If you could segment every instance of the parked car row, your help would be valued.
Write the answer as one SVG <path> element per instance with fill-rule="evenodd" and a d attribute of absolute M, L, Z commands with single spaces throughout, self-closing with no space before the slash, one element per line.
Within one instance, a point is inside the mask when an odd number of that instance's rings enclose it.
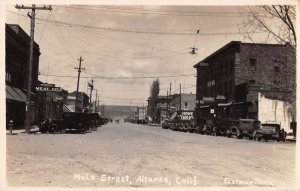
<path fill-rule="evenodd" d="M 124 119 L 124 122 L 128 122 L 141 125 L 146 125 L 147 123 L 148 122 L 144 119 Z"/>
<path fill-rule="evenodd" d="M 185 121 L 176 119 L 171 120 L 167 120 L 162 124 L 162 128 L 167 129 L 186 132 L 217 136 L 235 137 L 239 139 L 246 137 L 252 140 L 256 140 L 260 141 L 263 140 L 267 141 L 272 139 L 279 141 L 286 141 L 287 133 L 280 126 L 280 124 L 274 123 L 266 123 L 262 125 L 260 121 L 253 119 L 207 119 L 201 118 L 196 122 L 194 119 Z"/>
<path fill-rule="evenodd" d="M 101 118 L 98 113 L 85 113 L 69 112 L 65 112 L 60 119 L 48 119 L 41 123 L 39 130 L 42 133 L 58 133 L 71 132 L 75 132 L 83 134 L 88 133 L 92 131 L 96 131 L 100 126 L 105 124 L 109 122 L 109 120 L 105 118 Z"/>

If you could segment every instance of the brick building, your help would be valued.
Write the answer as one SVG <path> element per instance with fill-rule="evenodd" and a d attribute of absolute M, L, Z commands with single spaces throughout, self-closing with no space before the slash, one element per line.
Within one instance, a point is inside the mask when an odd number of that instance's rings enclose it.
<path fill-rule="evenodd" d="M 77 111 L 82 112 L 87 112 L 89 103 L 89 97 L 86 93 L 82 92 L 78 92 L 78 107 Z M 69 93 L 68 98 L 68 103 L 67 108 L 72 108 L 71 110 L 72 112 L 75 111 L 76 92 L 77 91 L 73 91 L 75 92 Z"/>
<path fill-rule="evenodd" d="M 294 104 L 290 114 L 295 115 L 295 92 L 296 83 L 295 76 L 296 60 L 295 49 L 289 45 L 243 43 L 239 41 L 232 41 L 206 58 L 195 65 L 197 72 L 197 82 L 196 99 L 198 100 L 197 109 L 197 116 L 206 117 L 247 118 L 258 118 L 258 92 L 269 98 L 285 101 Z"/>
<path fill-rule="evenodd" d="M 26 95 L 28 76 L 29 55 L 30 43 L 30 37 L 26 33 L 19 25 L 11 24 L 5 24 L 5 55 L 6 53 L 5 62 L 5 73 L 6 95 L 6 120 L 13 120 L 16 126 L 23 126 L 25 119 Z M 32 104 L 31 115 L 31 123 L 36 122 L 36 102 L 37 96 L 34 88 L 38 83 L 38 77 L 39 61 L 40 51 L 38 43 L 34 43 L 32 76 L 32 99 L 31 106 Z"/>
<path fill-rule="evenodd" d="M 180 98 L 180 94 L 175 94 L 171 96 L 170 104 L 171 108 L 176 108 L 176 111 L 181 110 L 194 110 L 196 105 L 195 102 L 196 98 L 196 94 L 188 93 L 190 94 L 182 93 Z M 180 105 L 180 100 L 181 98 L 181 103 Z M 180 107 L 181 106 L 181 109 Z"/>
<path fill-rule="evenodd" d="M 182 93 L 180 98 L 180 94 L 176 94 L 167 96 L 158 96 L 157 100 L 156 101 L 156 119 L 153 121 L 160 123 L 169 117 L 176 111 L 185 110 L 190 110 L 188 111 L 195 110 L 196 103 L 195 105 L 195 103 L 196 95 L 191 93 L 190 94 L 186 94 Z M 148 109 L 146 110 L 150 111 L 152 106 L 151 101 L 152 101 L 150 97 L 149 97 L 147 101 L 148 101 Z M 180 106 L 180 101 L 181 99 L 181 109 Z"/>

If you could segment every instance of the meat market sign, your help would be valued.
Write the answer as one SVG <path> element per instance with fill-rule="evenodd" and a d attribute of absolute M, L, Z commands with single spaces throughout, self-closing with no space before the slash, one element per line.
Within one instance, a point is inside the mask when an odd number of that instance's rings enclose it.
<path fill-rule="evenodd" d="M 40 86 L 36 86 L 36 91 L 40 91 L 51 92 L 57 92 L 61 91 L 61 87 L 55 87 L 55 84 L 50 84 L 44 83 L 46 84 L 40 84 Z"/>

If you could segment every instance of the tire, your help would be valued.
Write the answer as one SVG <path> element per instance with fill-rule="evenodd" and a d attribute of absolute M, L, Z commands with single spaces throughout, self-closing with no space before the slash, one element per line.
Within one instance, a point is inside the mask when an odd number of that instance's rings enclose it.
<path fill-rule="evenodd" d="M 79 128 L 79 133 L 81 134 L 85 134 L 87 131 L 87 129 L 85 125 L 81 125 Z"/>
<path fill-rule="evenodd" d="M 57 126 L 55 124 L 51 124 L 49 127 L 49 133 L 53 134 L 56 133 L 57 129 Z"/>
<path fill-rule="evenodd" d="M 261 137 L 258 137 L 257 140 L 260 141 L 261 141 Z"/>
<path fill-rule="evenodd" d="M 238 133 L 238 128 L 235 126 L 231 126 L 230 131 L 230 133 L 234 135 Z"/>

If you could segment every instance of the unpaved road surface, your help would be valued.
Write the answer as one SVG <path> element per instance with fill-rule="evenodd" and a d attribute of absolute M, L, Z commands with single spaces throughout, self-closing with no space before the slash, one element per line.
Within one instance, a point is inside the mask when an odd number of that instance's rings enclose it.
<path fill-rule="evenodd" d="M 221 137 L 217 137 L 172 131 L 153 126 L 146 126 L 127 123 L 112 123 L 102 126 L 96 131 L 86 134 L 33 134 L 29 135 L 21 133 L 13 136 L 7 136 L 7 186 L 45 186 L 76 187 L 80 186 L 93 187 L 111 186 L 116 187 L 166 187 L 225 186 L 295 186 L 295 143 L 260 142 Z"/>

